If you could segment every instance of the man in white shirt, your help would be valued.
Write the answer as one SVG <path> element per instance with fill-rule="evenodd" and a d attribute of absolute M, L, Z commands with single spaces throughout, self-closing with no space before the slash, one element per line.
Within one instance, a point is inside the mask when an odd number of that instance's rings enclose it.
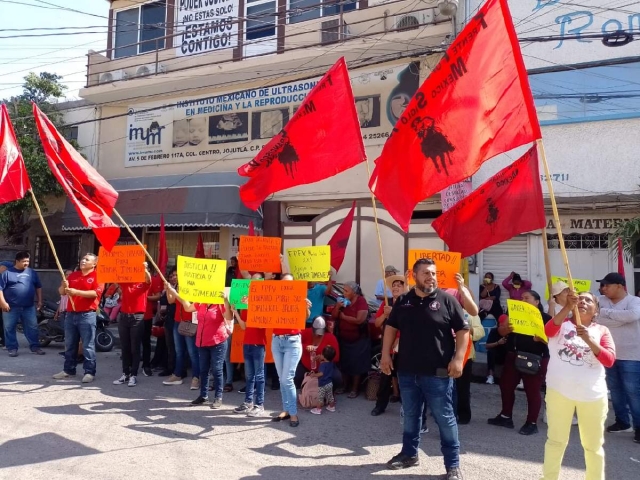
<path fill-rule="evenodd" d="M 598 280 L 602 286 L 603 296 L 599 297 L 600 306 L 599 323 L 609 328 L 616 347 L 616 361 L 613 367 L 606 369 L 607 381 L 615 414 L 615 423 L 607 428 L 608 433 L 631 432 L 633 426 L 635 433 L 634 441 L 640 444 L 640 298 L 627 294 L 625 278 L 618 273 L 609 273 L 602 280 Z"/>
<path fill-rule="evenodd" d="M 391 291 L 385 284 L 385 280 L 387 278 L 391 276 L 399 274 L 399 272 L 393 265 L 389 265 L 385 267 L 385 279 L 379 280 L 376 286 L 375 294 L 376 300 L 378 307 L 381 305 L 385 298 L 385 297 L 391 299 L 392 295 Z"/>

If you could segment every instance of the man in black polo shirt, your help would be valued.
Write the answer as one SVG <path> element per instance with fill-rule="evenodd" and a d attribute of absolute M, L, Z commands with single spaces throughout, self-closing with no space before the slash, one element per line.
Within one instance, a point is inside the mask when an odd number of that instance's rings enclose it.
<path fill-rule="evenodd" d="M 447 472 L 447 480 L 462 480 L 459 459 L 459 449 L 458 430 L 452 398 L 454 379 L 460 377 L 462 373 L 465 354 L 469 340 L 469 328 L 461 306 L 453 296 L 437 288 L 437 272 L 435 263 L 429 259 L 420 259 L 412 266 L 416 287 L 395 302 L 386 326 L 382 351 L 381 370 L 389 375 L 393 367 L 389 352 L 399 330 L 400 336 L 397 370 L 404 411 L 403 447 L 401 453 L 392 458 L 387 464 L 390 469 L 404 469 L 419 464 L 418 453 L 422 404 L 426 400 L 439 427 L 444 461 Z"/>

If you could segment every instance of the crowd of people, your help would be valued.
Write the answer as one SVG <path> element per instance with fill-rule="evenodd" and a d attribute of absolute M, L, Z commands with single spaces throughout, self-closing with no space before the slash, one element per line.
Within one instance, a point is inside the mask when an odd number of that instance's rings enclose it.
<path fill-rule="evenodd" d="M 528 303 L 539 309 L 547 338 L 516 333 L 501 303 L 501 289 L 490 272 L 485 274 L 477 302 L 460 275 L 456 275 L 458 289 L 439 289 L 435 263 L 421 258 L 403 276 L 394 266 L 388 266 L 375 294 L 377 311 L 370 315 L 370 306 L 357 282 L 344 282 L 341 295 L 331 309 L 325 308 L 325 298 L 333 293 L 333 284 L 308 283 L 307 328 L 274 330 L 270 344 L 276 371 L 271 372 L 273 389 L 280 389 L 282 408 L 270 421 L 300 426 L 299 402 L 314 414 L 336 411 L 338 394 L 352 400 L 361 394 L 363 381 L 371 378 L 371 330 L 374 325 L 382 334 L 379 380 L 372 416 L 383 415 L 390 402 L 401 402 L 404 419 L 402 450 L 387 463 L 390 470 L 417 466 L 420 435 L 428 430 L 426 418 L 429 411 L 439 428 L 447 480 L 461 480 L 458 425 L 471 422 L 470 387 L 475 350 L 473 344 L 486 336 L 482 321 L 496 321 L 486 340 L 489 385 L 499 380 L 502 402 L 499 414 L 487 420 L 490 425 L 512 429 L 515 392 L 520 384 L 526 392 L 528 414 L 519 434 L 536 435 L 545 395 L 547 434 L 544 456 L 543 480 L 557 480 L 572 423 L 577 423 L 585 455 L 587 479 L 604 479 L 604 433 L 635 432 L 634 441 L 640 444 L 640 305 L 640 298 L 627 293 L 624 276 L 610 272 L 600 282 L 600 295 L 574 291 L 564 282 L 553 284 L 547 309 L 529 282 L 513 271 L 502 283 L 510 298 Z M 93 382 L 97 369 L 95 347 L 96 311 L 103 307 L 117 324 L 122 351 L 122 371 L 113 384 L 136 387 L 140 367 L 145 376 L 165 376 L 164 385 L 179 385 L 190 378 L 190 389 L 198 392 L 191 405 L 221 409 L 223 393 L 231 391 L 239 367 L 230 362 L 231 338 L 236 327 L 244 330 L 244 400 L 233 412 L 251 417 L 263 416 L 268 366 L 265 362 L 269 343 L 264 329 L 247 327 L 247 310 L 237 310 L 225 296 L 223 304 L 192 303 L 181 297 L 175 269 L 169 272 L 164 283 L 159 275 L 152 275 L 145 262 L 145 282 L 104 286 L 97 281 L 97 255 L 86 254 L 74 272 L 67 272 L 60 286 L 61 310 L 55 321 L 64 321 L 65 340 L 64 367 L 53 378 L 60 381 L 77 376 L 78 354 L 82 353 L 83 383 Z M 29 252 L 18 252 L 14 264 L 0 264 L 0 304 L 4 320 L 4 341 L 10 357 L 18 356 L 16 325 L 21 322 L 32 353 L 44 355 L 38 344 L 36 310 L 42 306 L 42 287 L 36 272 L 29 268 Z M 228 264 L 227 285 L 235 278 L 293 280 L 283 259 L 281 274 L 239 271 L 236 257 Z M 610 394 L 616 421 L 605 428 Z M 151 359 L 151 332 L 157 336 L 155 357 Z"/>

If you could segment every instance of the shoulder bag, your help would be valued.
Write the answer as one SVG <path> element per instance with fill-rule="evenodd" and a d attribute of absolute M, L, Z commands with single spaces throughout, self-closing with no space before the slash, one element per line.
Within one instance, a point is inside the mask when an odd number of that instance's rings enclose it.
<path fill-rule="evenodd" d="M 526 352 L 518 351 L 516 353 L 515 366 L 516 370 L 523 374 L 534 375 L 538 373 L 541 367 L 542 357 L 538 355 Z"/>
<path fill-rule="evenodd" d="M 178 333 L 181 335 L 188 337 L 192 337 L 196 335 L 198 326 L 190 321 L 181 321 L 178 329 Z"/>

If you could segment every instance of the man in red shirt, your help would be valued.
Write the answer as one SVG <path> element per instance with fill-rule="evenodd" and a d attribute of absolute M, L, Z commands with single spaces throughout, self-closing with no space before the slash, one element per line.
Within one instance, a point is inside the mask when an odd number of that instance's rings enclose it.
<path fill-rule="evenodd" d="M 69 299 L 65 321 L 65 355 L 64 370 L 52 377 L 59 381 L 76 375 L 76 361 L 80 339 L 82 338 L 85 374 L 81 383 L 89 383 L 93 381 L 96 373 L 96 356 L 95 347 L 96 325 L 96 314 L 104 288 L 104 284 L 99 284 L 97 280 L 96 268 L 98 260 L 98 256 L 92 253 L 88 253 L 80 260 L 80 270 L 72 273 L 64 280 L 59 288 L 60 295 L 68 295 Z"/>
<path fill-rule="evenodd" d="M 151 335 L 153 320 L 157 310 L 159 300 L 160 300 L 164 286 L 163 281 L 156 273 L 151 279 L 150 287 L 147 292 L 147 301 L 146 308 L 144 312 L 144 317 L 142 339 L 143 374 L 148 377 L 153 375 L 151 367 Z"/>
<path fill-rule="evenodd" d="M 129 387 L 135 387 L 137 383 L 137 377 L 140 360 L 141 339 L 143 332 L 143 317 L 148 305 L 147 298 L 147 293 L 151 285 L 151 276 L 146 262 L 144 262 L 145 272 L 145 282 L 139 283 L 119 283 L 122 291 L 122 300 L 118 323 L 118 329 L 122 350 L 122 376 L 113 382 L 116 386 L 127 383 Z"/>

